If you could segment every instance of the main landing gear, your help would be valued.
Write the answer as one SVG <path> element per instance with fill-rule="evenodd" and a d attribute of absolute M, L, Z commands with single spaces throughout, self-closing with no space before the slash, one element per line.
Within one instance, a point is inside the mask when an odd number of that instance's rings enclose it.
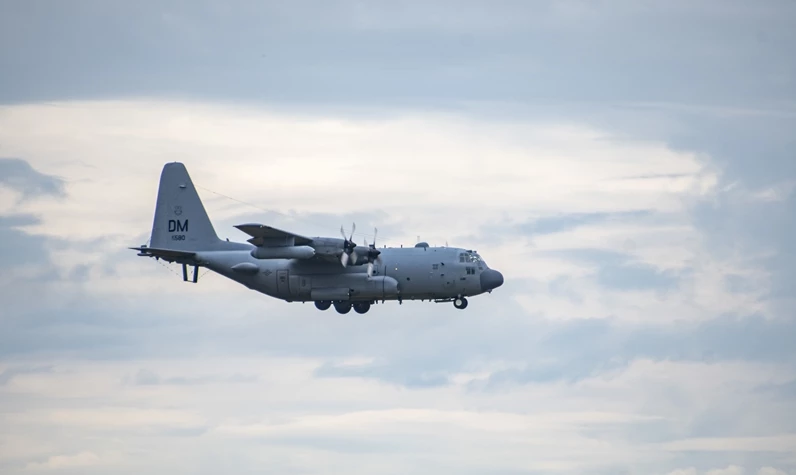
<path fill-rule="evenodd" d="M 340 301 L 338 302 L 334 302 L 334 306 L 336 311 L 341 314 L 345 314 L 349 313 L 352 307 L 352 306 L 351 302 L 344 301 Z"/>
<path fill-rule="evenodd" d="M 468 305 L 468 300 L 464 297 L 459 297 L 455 299 L 454 298 L 453 303 L 454 307 L 461 310 L 465 309 Z"/>
<path fill-rule="evenodd" d="M 315 301 L 316 308 L 323 311 L 329 309 L 333 304 L 336 311 L 341 314 L 347 314 L 353 308 L 356 313 L 363 314 L 368 312 L 371 306 L 371 302 L 358 302 L 338 301 L 334 302 L 328 301 Z"/>
<path fill-rule="evenodd" d="M 360 314 L 364 314 L 368 312 L 370 308 L 371 304 L 368 302 L 357 302 L 353 304 L 354 311 Z"/>

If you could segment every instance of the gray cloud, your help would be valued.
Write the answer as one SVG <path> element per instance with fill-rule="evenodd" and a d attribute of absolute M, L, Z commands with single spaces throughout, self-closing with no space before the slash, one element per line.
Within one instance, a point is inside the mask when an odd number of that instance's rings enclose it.
<path fill-rule="evenodd" d="M 21 227 L 40 224 L 39 218 L 29 214 L 0 216 L 0 240 L 3 244 L 0 248 L 0 265 L 7 268 L 21 266 L 39 266 L 49 262 L 48 244 L 51 240 L 42 236 L 27 233 L 19 229 Z"/>
<path fill-rule="evenodd" d="M 57 177 L 41 173 L 34 169 L 27 161 L 13 158 L 4 158 L 0 157 L 0 185 L 5 186 L 20 193 L 23 199 L 47 195 L 58 197 L 65 197 L 65 185 L 63 180 Z"/>
<path fill-rule="evenodd" d="M 523 234 L 529 235 L 542 234 L 548 234 L 569 231 L 583 226 L 603 224 L 607 222 L 636 220 L 640 218 L 645 218 L 650 216 L 654 213 L 649 210 L 640 210 L 636 211 L 607 213 L 603 212 L 589 213 L 581 213 L 563 214 L 538 218 L 516 226 L 516 230 Z"/>
<path fill-rule="evenodd" d="M 707 166 L 719 172 L 718 191 L 689 204 L 692 224 L 704 235 L 709 252 L 720 258 L 732 255 L 747 255 L 750 263 L 771 271 L 772 292 L 768 297 L 778 317 L 791 317 L 796 293 L 796 251 L 792 238 L 796 233 L 796 194 L 791 190 L 772 200 L 751 200 L 749 194 L 796 181 L 796 143 L 791 132 L 796 126 L 796 114 L 792 94 L 785 94 L 779 100 L 759 104 L 761 110 L 726 107 L 705 108 L 659 104 L 643 106 L 604 106 L 589 104 L 565 106 L 557 111 L 548 108 L 537 113 L 561 119 L 576 117 L 616 134 L 617 138 L 662 141 L 677 150 L 700 154 Z M 795 61 L 782 59 L 786 69 L 794 72 Z M 763 249 L 768 256 L 759 257 Z M 791 84 L 794 75 L 789 73 Z"/>
<path fill-rule="evenodd" d="M 780 384 L 768 384 L 760 386 L 758 390 L 763 393 L 775 395 L 777 397 L 787 401 L 792 401 L 796 400 L 796 378 L 795 380 Z"/>
<path fill-rule="evenodd" d="M 52 372 L 52 366 L 19 366 L 17 367 L 12 367 L 0 372 L 0 386 L 8 384 L 15 376 L 27 374 L 46 373 Z"/>
<path fill-rule="evenodd" d="M 704 153 L 723 172 L 722 185 L 738 182 L 759 188 L 796 175 L 792 84 L 796 68 L 790 52 L 796 44 L 788 20 L 795 13 L 791 2 L 673 2 L 665 9 L 625 2 L 607 11 L 574 2 L 561 9 L 555 3 L 513 4 L 484 10 L 477 2 L 467 5 L 411 3 L 395 12 L 383 4 L 360 5 L 344 1 L 332 5 L 310 2 L 297 9 L 243 2 L 226 7 L 202 3 L 187 11 L 155 1 L 127 5 L 95 1 L 38 8 L 35 1 L 14 5 L 0 21 L 6 45 L 24 43 L 26 48 L 0 48 L 0 65 L 5 72 L 0 101 L 133 96 L 196 97 L 277 104 L 292 110 L 336 108 L 350 114 L 353 103 L 363 107 L 357 113 L 390 114 L 401 108 L 438 108 L 502 119 L 513 116 L 584 122 L 629 139 L 662 140 L 675 149 Z M 762 204 L 697 203 L 693 221 L 719 249 L 734 246 L 749 254 L 761 247 L 777 249 L 778 257 L 761 263 L 774 272 L 772 299 L 796 294 L 796 259 L 791 242 L 794 207 L 792 198 L 786 202 Z M 576 224 L 552 219 L 535 223 L 535 233 Z M 632 281 L 632 275 L 603 277 L 608 285 Z M 55 74 L 63 80 L 56 82 L 45 79 Z M 789 302 L 780 298 L 782 314 Z"/>
<path fill-rule="evenodd" d="M 158 95 L 270 101 L 402 104 L 482 100 L 528 101 L 532 100 L 722 102 L 734 104 L 773 101 L 789 96 L 792 62 L 780 60 L 788 57 L 794 42 L 787 19 L 793 15 L 793 4 L 778 1 L 749 4 L 741 1 L 671 2 L 667 9 L 621 1 L 608 10 L 585 4 L 546 1 L 530 3 L 508 2 L 497 8 L 486 8 L 484 3 L 441 2 L 430 8 L 425 2 L 409 2 L 400 9 L 390 9 L 388 2 L 306 2 L 289 8 L 276 4 L 229 3 L 223 6 L 201 2 L 188 9 L 152 1 L 135 3 L 87 1 L 77 4 L 55 5 L 26 2 L 7 8 L 0 27 L 5 45 L 26 44 L 26 48 L 3 47 L 0 63 L 5 74 L 0 101 L 11 102 L 59 98 Z"/>
<path fill-rule="evenodd" d="M 386 362 L 374 365 L 370 364 L 363 367 L 348 367 L 327 363 L 318 368 L 314 373 L 317 377 L 348 378 L 352 377 L 357 378 L 374 379 L 413 389 L 433 388 L 450 384 L 450 374 L 443 370 L 436 370 L 428 371 L 424 370 L 424 357 L 417 360 L 411 358 L 407 360 Z"/>
<path fill-rule="evenodd" d="M 216 383 L 249 383 L 257 381 L 257 376 L 243 375 L 236 373 L 228 376 L 214 375 L 210 375 L 198 377 L 183 377 L 179 376 L 167 377 L 162 377 L 150 370 L 144 369 L 140 369 L 135 375 L 132 381 L 135 385 L 147 386 L 166 385 L 185 385 L 189 386 Z"/>
<path fill-rule="evenodd" d="M 796 222 L 793 218 L 796 208 L 796 194 L 791 193 L 783 202 L 733 203 L 729 202 L 717 209 L 715 205 L 710 203 L 703 203 L 696 210 L 695 217 L 711 242 L 713 252 L 726 255 L 739 252 L 753 254 L 762 249 L 774 251 L 773 254 L 763 257 L 750 257 L 751 260 L 760 264 L 772 274 L 770 292 L 767 299 L 780 303 L 778 316 L 793 318 L 793 306 L 796 293 L 796 248 L 793 244 L 793 236 L 796 236 Z M 728 201 L 732 193 L 727 192 L 722 198 Z"/>
<path fill-rule="evenodd" d="M 537 322 L 522 329 L 517 325 L 493 331 L 459 327 L 450 329 L 461 339 L 440 339 L 434 334 L 422 339 L 397 334 L 398 343 L 379 352 L 369 346 L 370 352 L 380 357 L 380 361 L 362 366 L 342 366 L 330 363 L 319 368 L 316 374 L 322 377 L 346 377 L 369 378 L 409 387 L 431 387 L 449 384 L 450 375 L 466 370 L 472 362 L 496 358 L 528 362 L 522 368 L 498 371 L 490 376 L 486 386 L 477 382 L 473 389 L 501 388 L 507 385 L 563 381 L 574 382 L 622 369 L 637 359 L 646 358 L 658 361 L 685 361 L 705 363 L 740 361 L 783 363 L 796 364 L 796 351 L 789 342 L 789 335 L 796 330 L 796 323 L 753 317 L 724 317 L 699 324 L 685 323 L 665 325 L 626 324 L 608 320 L 581 320 L 559 323 Z M 353 347 L 351 352 L 364 350 Z M 411 351 L 400 350 L 411 346 Z"/>
<path fill-rule="evenodd" d="M 676 287 L 682 274 L 669 271 L 662 271 L 650 265 L 633 261 L 631 256 L 617 252 L 594 249 L 570 249 L 572 250 L 541 251 L 536 254 L 540 255 L 549 256 L 588 264 L 597 267 L 594 277 L 599 284 L 604 287 L 621 290 L 633 290 L 656 289 L 664 290 Z"/>
<path fill-rule="evenodd" d="M 636 359 L 716 363 L 748 361 L 795 367 L 793 297 L 796 293 L 796 249 L 793 244 L 796 195 L 769 202 L 744 202 L 738 189 L 758 190 L 796 177 L 794 130 L 794 3 L 786 1 L 714 2 L 616 3 L 609 9 L 580 2 L 506 3 L 482 10 L 477 3 L 418 3 L 391 10 L 384 4 L 306 2 L 299 5 L 204 2 L 185 9 L 160 2 L 17 2 L 0 13 L 0 103 L 90 98 L 157 97 L 231 101 L 323 113 L 391 115 L 406 109 L 438 109 L 502 120 L 518 118 L 589 125 L 612 134 L 612 140 L 652 140 L 699 156 L 722 173 L 719 188 L 740 185 L 690 204 L 693 224 L 702 232 L 710 252 L 720 256 L 743 255 L 770 272 L 773 284 L 768 299 L 780 303 L 775 316 L 720 317 L 706 323 L 632 324 L 612 320 L 551 322 L 527 314 L 513 301 L 495 298 L 485 310 L 463 316 L 432 306 L 407 305 L 377 318 L 307 313 L 262 302 L 265 297 L 232 291 L 224 302 L 197 292 L 175 297 L 119 298 L 108 302 L 73 280 L 88 277 L 89 263 L 57 278 L 62 289 L 44 279 L 10 283 L 2 292 L 0 358 L 7 362 L 19 357 L 113 359 L 192 357 L 199 351 L 211 355 L 277 355 L 329 359 L 314 374 L 324 378 L 365 378 L 418 390 L 450 385 L 452 375 L 492 359 L 519 362 L 516 369 L 498 371 L 469 390 L 497 393 L 517 385 L 575 381 L 620 370 Z M 752 404 L 740 394 L 734 402 L 698 410 L 684 428 L 674 420 L 631 428 L 637 440 L 658 441 L 689 435 L 717 435 L 796 431 L 789 417 L 762 417 L 760 406 L 793 400 L 793 383 L 763 385 Z M 583 249 L 553 255 L 594 269 L 593 278 L 605 288 L 616 290 L 674 289 L 682 276 L 643 265 L 623 254 Z M 39 222 L 34 215 L 0 216 L 0 268 L 50 265 L 46 249 L 58 242 L 19 229 Z M 403 230 L 385 214 L 361 215 L 341 212 L 341 216 L 310 216 L 311 222 L 296 230 L 302 218 L 262 214 L 262 221 L 311 234 L 336 234 L 339 225 L 376 223 L 385 237 Z M 63 180 L 40 173 L 21 160 L 1 159 L 0 183 L 25 196 L 64 196 Z M 764 453 L 677 452 L 669 462 L 705 470 L 734 463 L 750 470 L 770 464 L 793 468 L 793 460 Z M 550 217 L 529 222 L 516 231 L 538 236 L 623 219 L 650 218 L 640 211 L 638 215 L 616 216 L 597 213 Z M 347 439 L 284 440 L 285 445 L 310 445 L 339 452 L 401 449 L 396 441 L 352 446 Z M 504 295 L 533 289 L 576 301 L 571 282 L 565 277 L 549 282 L 507 281 Z M 229 380 L 224 377 L 166 376 L 146 369 L 135 375 L 134 383 L 182 386 Z M 649 397 L 661 404 L 675 404 L 683 397 L 675 386 Z M 725 284 L 736 293 L 754 286 L 747 276 L 726 275 Z M 107 278 L 121 279 L 114 259 L 126 259 L 121 251 L 104 256 Z M 334 363 L 339 357 L 374 356 L 376 363 L 351 367 Z M 1 384 L 39 366 L 12 366 L 0 374 Z M 205 429 L 186 428 L 173 435 L 201 435 Z M 591 437 L 610 444 L 610 433 L 595 431 Z M 617 465 L 609 473 L 632 472 Z"/>

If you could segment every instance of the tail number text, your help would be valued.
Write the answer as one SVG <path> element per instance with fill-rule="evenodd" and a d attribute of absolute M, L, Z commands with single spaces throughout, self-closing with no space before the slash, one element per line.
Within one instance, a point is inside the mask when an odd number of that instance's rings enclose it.
<path fill-rule="evenodd" d="M 168 222 L 168 233 L 188 232 L 188 228 L 189 220 L 179 220 L 170 219 Z M 172 240 L 178 241 L 185 240 L 185 234 L 175 234 L 171 236 Z"/>

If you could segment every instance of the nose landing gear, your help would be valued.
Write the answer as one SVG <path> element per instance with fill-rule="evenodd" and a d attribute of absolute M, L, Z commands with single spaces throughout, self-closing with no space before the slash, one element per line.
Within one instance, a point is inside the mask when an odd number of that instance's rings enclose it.
<path fill-rule="evenodd" d="M 461 310 L 465 309 L 468 305 L 468 300 L 464 297 L 459 297 L 455 299 L 454 298 L 453 303 L 454 307 Z"/>

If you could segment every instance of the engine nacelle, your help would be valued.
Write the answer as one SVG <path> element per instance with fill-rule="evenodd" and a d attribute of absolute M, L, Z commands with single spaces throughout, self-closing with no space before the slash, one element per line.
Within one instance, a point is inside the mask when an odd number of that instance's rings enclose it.
<path fill-rule="evenodd" d="M 284 246 L 282 247 L 257 247 L 251 251 L 251 256 L 257 259 L 311 259 L 315 254 L 315 250 L 309 246 Z"/>

